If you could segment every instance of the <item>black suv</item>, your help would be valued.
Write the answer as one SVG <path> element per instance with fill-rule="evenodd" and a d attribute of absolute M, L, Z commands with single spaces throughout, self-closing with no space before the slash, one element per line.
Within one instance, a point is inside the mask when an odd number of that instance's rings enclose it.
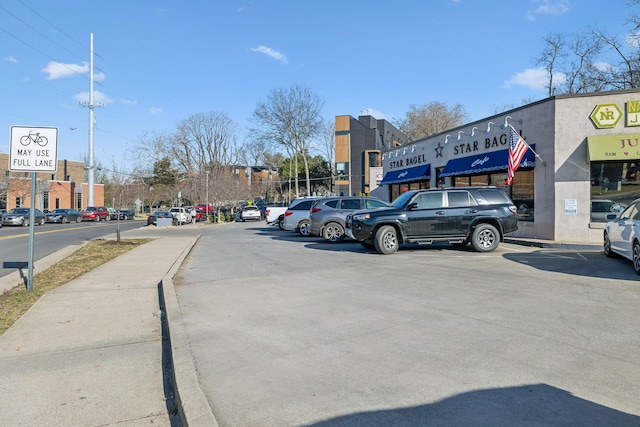
<path fill-rule="evenodd" d="M 347 233 L 365 247 L 374 248 L 381 254 L 394 254 L 398 249 L 400 244 L 427 244 L 446 242 L 461 246 L 470 243 L 476 251 L 487 252 L 495 250 L 506 234 L 517 231 L 517 209 L 511 200 L 502 190 L 495 187 L 453 187 L 410 191 L 404 193 L 395 200 L 390 207 L 355 212 L 346 218 Z"/>

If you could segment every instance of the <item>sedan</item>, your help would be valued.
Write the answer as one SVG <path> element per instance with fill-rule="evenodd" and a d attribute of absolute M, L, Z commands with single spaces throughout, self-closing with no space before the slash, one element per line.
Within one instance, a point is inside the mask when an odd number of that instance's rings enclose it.
<path fill-rule="evenodd" d="M 157 211 L 148 216 L 147 221 L 147 225 L 157 225 L 157 222 L 158 218 L 172 219 L 172 224 L 176 222 L 173 215 L 172 216 L 171 212 L 165 211 Z"/>
<path fill-rule="evenodd" d="M 2 214 L 2 225 L 29 226 L 30 216 L 30 208 L 15 208 L 8 212 L 9 213 Z M 35 219 L 34 225 L 45 225 L 45 216 L 39 209 L 34 209 Z"/>
<path fill-rule="evenodd" d="M 135 213 L 131 210 L 124 209 L 116 211 L 110 213 L 110 218 L 113 220 L 133 220 L 135 217 Z"/>
<path fill-rule="evenodd" d="M 610 257 L 617 255 L 632 261 L 633 267 L 637 274 L 640 274 L 640 199 L 636 199 L 618 215 L 610 214 L 606 217 L 610 221 L 605 225 L 604 236 L 604 251 L 605 255 Z"/>
<path fill-rule="evenodd" d="M 45 214 L 45 218 L 46 222 L 59 223 L 65 223 L 74 222 L 78 223 L 82 221 L 82 215 L 79 211 L 72 209 L 66 209 L 60 208 Z"/>

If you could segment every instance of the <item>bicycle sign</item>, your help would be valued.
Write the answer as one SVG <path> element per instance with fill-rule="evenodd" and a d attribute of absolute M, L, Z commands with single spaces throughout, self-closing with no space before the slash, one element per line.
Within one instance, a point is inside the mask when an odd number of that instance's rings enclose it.
<path fill-rule="evenodd" d="M 27 135 L 22 136 L 20 139 L 20 143 L 25 146 L 29 146 L 32 142 L 35 144 L 43 147 L 47 145 L 48 141 L 47 137 L 40 135 L 40 132 L 32 133 L 30 130 Z"/>
<path fill-rule="evenodd" d="M 12 126 L 11 129 L 9 167 L 10 171 L 54 172 L 57 170 L 57 141 L 58 129 L 53 127 L 32 127 Z"/>

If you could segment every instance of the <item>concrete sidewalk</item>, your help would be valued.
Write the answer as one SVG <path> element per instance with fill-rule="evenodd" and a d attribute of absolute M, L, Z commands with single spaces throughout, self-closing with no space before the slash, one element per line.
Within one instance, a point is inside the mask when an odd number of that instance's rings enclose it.
<path fill-rule="evenodd" d="M 215 420 L 198 386 L 189 345 L 180 333 L 181 318 L 171 280 L 199 237 L 197 227 L 176 227 L 166 230 L 144 228 L 122 234 L 123 238 L 152 237 L 156 239 L 131 251 L 45 295 L 7 331 L 0 336 L 0 412 L 2 425 L 20 426 L 177 425 L 215 425 Z M 166 338 L 169 322 L 177 337 L 163 340 L 163 326 Z M 172 356 L 178 361 L 175 378 L 171 367 Z M 173 387 L 177 382 L 182 388 L 182 393 Z"/>

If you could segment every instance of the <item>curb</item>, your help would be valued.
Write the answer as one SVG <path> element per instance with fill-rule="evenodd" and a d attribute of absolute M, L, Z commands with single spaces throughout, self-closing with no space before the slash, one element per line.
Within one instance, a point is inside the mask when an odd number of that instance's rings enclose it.
<path fill-rule="evenodd" d="M 602 250 L 602 245 L 588 242 L 582 243 L 572 243 L 538 240 L 530 240 L 518 238 L 511 238 L 505 237 L 503 242 L 507 243 L 525 246 L 543 248 L 550 248 L 570 250 Z"/>
<path fill-rule="evenodd" d="M 198 235 L 184 250 L 163 278 L 161 283 L 165 306 L 166 321 L 169 333 L 176 397 L 182 422 L 186 425 L 196 427 L 217 427 L 218 425 L 212 410 L 200 387 L 188 339 L 182 323 L 182 318 L 174 287 L 173 280 L 184 260 L 202 235 Z"/>

